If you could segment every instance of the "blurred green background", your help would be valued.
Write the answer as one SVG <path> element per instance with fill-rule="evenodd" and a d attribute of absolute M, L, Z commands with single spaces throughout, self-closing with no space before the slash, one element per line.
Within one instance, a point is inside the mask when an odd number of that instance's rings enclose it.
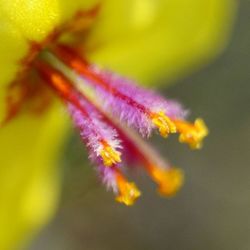
<path fill-rule="evenodd" d="M 114 202 L 112 193 L 108 193 L 98 181 L 92 168 L 86 164 L 86 154 L 78 136 L 74 134 L 65 150 L 65 159 L 62 158 L 64 183 L 60 208 L 55 218 L 34 240 L 29 250 L 127 250 L 153 250 L 201 250 L 250 250 L 250 96 L 250 1 L 246 0 L 241 2 L 232 37 L 227 48 L 216 61 L 197 72 L 164 90 L 166 95 L 179 100 L 192 110 L 193 118 L 200 116 L 204 118 L 210 128 L 211 134 L 205 142 L 204 150 L 192 153 L 185 145 L 181 145 L 176 142 L 176 138 L 170 138 L 167 142 L 157 137 L 152 138 L 152 143 L 175 164 L 185 170 L 186 180 L 184 188 L 174 199 L 169 200 L 163 199 L 155 195 L 155 186 L 141 171 L 133 175 L 144 194 L 133 208 L 128 208 Z"/>

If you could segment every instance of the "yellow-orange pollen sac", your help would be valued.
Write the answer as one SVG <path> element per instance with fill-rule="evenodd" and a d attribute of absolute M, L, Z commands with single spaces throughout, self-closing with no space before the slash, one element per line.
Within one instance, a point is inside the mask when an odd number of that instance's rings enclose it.
<path fill-rule="evenodd" d="M 158 185 L 158 192 L 162 195 L 167 197 L 171 197 L 175 195 L 179 190 L 182 186 L 184 181 L 184 175 L 182 171 L 180 169 L 176 168 L 163 169 L 156 166 L 150 166 L 148 169 L 150 174 L 152 178 Z"/>
<path fill-rule="evenodd" d="M 160 111 L 159 112 L 151 114 L 151 119 L 154 125 L 159 129 L 159 133 L 160 133 L 162 137 L 166 138 L 171 133 L 175 133 L 177 132 L 176 127 L 174 123 L 164 112 Z"/>
<path fill-rule="evenodd" d="M 193 124 L 180 120 L 176 120 L 175 123 L 177 130 L 180 133 L 179 140 L 181 143 L 185 143 L 189 144 L 190 148 L 193 149 L 199 149 L 202 147 L 202 143 L 203 139 L 207 136 L 209 132 L 207 127 L 203 120 L 199 118 L 198 119 L 197 118 Z"/>
<path fill-rule="evenodd" d="M 117 173 L 116 175 L 116 179 L 118 188 L 118 195 L 115 200 L 128 206 L 129 206 L 133 205 L 136 200 L 141 196 L 141 192 L 133 182 L 128 182 L 121 173 Z"/>
<path fill-rule="evenodd" d="M 105 143 L 103 143 L 103 147 L 100 152 L 100 155 L 103 160 L 103 164 L 108 167 L 112 167 L 111 166 L 121 162 L 121 153 L 109 145 Z"/>

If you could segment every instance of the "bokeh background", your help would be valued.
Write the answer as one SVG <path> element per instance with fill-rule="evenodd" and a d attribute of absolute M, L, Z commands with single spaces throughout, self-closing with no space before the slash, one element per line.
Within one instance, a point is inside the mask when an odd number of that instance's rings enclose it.
<path fill-rule="evenodd" d="M 221 56 L 207 66 L 169 87 L 162 90 L 166 95 L 180 100 L 192 111 L 193 117 L 202 116 L 208 124 L 211 132 L 202 151 L 192 152 L 185 146 L 177 143 L 175 138 L 170 138 L 167 143 L 160 138 L 153 137 L 152 142 L 159 150 L 178 166 L 184 168 L 186 175 L 186 180 L 184 188 L 174 199 L 166 200 L 155 195 L 155 186 L 142 172 L 132 174 L 143 191 L 143 196 L 134 207 L 128 208 L 114 202 L 112 194 L 106 192 L 102 185 L 97 180 L 95 173 L 86 162 L 87 157 L 78 136 L 72 132 L 72 136 L 65 149 L 64 158 L 60 160 L 63 167 L 62 176 L 64 181 L 60 207 L 55 218 L 34 240 L 28 250 L 129 250 L 153 250 L 201 250 L 250 250 L 250 106 L 250 0 L 243 0 L 240 6 L 229 44 Z"/>

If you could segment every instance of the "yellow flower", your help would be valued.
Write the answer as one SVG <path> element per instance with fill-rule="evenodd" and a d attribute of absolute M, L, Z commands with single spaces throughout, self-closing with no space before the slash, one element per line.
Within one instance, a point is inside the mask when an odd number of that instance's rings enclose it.
<path fill-rule="evenodd" d="M 78 11 L 88 11 L 99 7 L 98 15 L 92 14 L 82 22 L 86 27 L 86 31 L 80 41 L 83 45 L 87 57 L 92 61 L 125 75 L 135 78 L 145 84 L 151 83 L 164 76 L 170 78 L 177 77 L 181 71 L 186 71 L 202 62 L 206 62 L 216 55 L 223 46 L 229 31 L 234 4 L 234 0 L 188 0 L 119 0 L 77 0 L 73 1 L 63 0 L 0 0 L 0 66 L 1 70 L 0 79 L 0 120 L 4 119 L 6 107 L 6 99 L 8 87 L 25 69 L 23 60 L 33 61 L 30 52 L 30 43 L 41 44 L 59 27 L 68 23 Z M 68 122 L 59 104 L 55 103 L 48 111 L 39 116 L 27 111 L 31 107 L 25 107 L 26 111 L 0 129 L 0 147 L 1 151 L 0 166 L 0 249 L 13 249 L 21 242 L 28 239 L 30 235 L 43 225 L 53 213 L 57 200 L 59 187 L 57 160 L 67 132 Z M 72 37 L 65 37 L 65 42 L 70 42 Z"/>

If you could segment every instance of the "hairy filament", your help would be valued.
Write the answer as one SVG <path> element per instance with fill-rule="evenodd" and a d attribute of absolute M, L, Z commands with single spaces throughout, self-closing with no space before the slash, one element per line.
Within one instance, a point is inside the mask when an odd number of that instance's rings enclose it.
<path fill-rule="evenodd" d="M 103 71 L 92 65 L 91 65 L 85 60 L 79 56 L 71 49 L 63 45 L 58 45 L 54 50 L 55 55 L 62 60 L 68 66 L 73 69 L 96 88 L 103 98 L 104 101 L 120 118 L 136 128 L 144 136 L 149 136 L 153 127 L 157 127 L 161 135 L 166 138 L 169 133 L 175 133 L 176 129 L 174 124 L 168 116 L 168 114 L 175 118 L 184 118 L 184 111 L 175 103 L 170 101 L 166 101 L 151 91 L 143 89 L 135 85 L 135 83 L 129 80 L 125 79 L 110 72 Z"/>
<path fill-rule="evenodd" d="M 45 63 L 38 61 L 35 65 L 39 73 L 44 80 L 54 89 L 56 93 L 60 95 L 62 99 L 68 103 L 68 108 L 76 126 L 79 128 L 82 138 L 87 141 L 87 145 L 91 150 L 91 158 L 97 157 L 101 157 L 105 166 L 109 167 L 117 163 L 121 162 L 121 153 L 117 149 L 121 147 L 115 130 L 109 127 L 108 125 L 101 121 L 100 115 L 97 111 L 94 112 L 91 102 L 89 102 L 82 98 L 81 94 L 62 73 L 50 66 Z"/>

